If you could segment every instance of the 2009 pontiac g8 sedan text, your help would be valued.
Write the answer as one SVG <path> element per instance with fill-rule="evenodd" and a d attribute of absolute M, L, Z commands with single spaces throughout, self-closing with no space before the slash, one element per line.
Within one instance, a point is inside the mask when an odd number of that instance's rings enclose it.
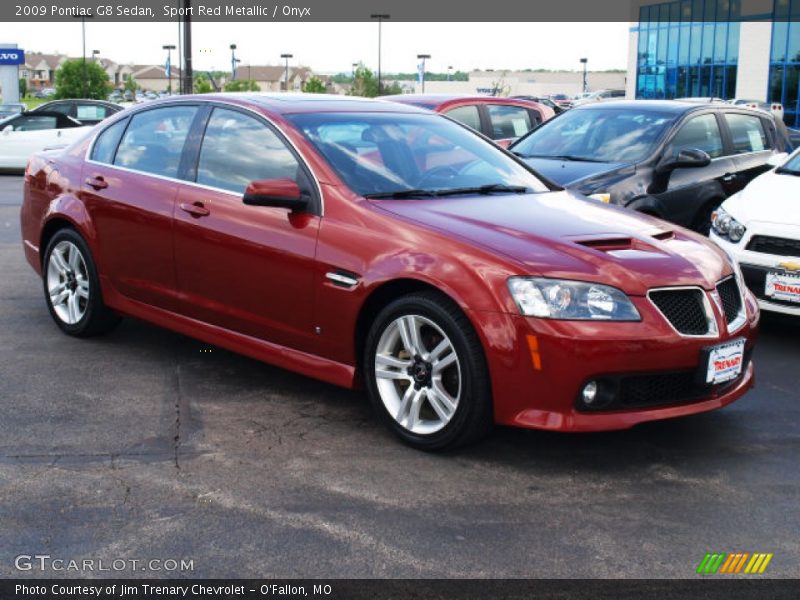
<path fill-rule="evenodd" d="M 225 95 L 169 99 L 120 113 L 62 153 L 35 156 L 27 168 L 21 219 L 26 257 L 42 278 L 49 310 L 61 330 L 76 337 L 97 334 L 113 326 L 123 313 L 265 361 L 343 386 L 362 385 L 382 418 L 404 441 L 423 449 L 439 449 L 474 440 L 495 423 L 563 431 L 607 430 L 719 408 L 741 397 L 754 381 L 750 360 L 759 318 L 757 305 L 725 253 L 698 235 L 650 217 L 592 202 L 540 179 L 519 160 L 454 121 L 422 110 L 386 102 L 317 96 Z"/>

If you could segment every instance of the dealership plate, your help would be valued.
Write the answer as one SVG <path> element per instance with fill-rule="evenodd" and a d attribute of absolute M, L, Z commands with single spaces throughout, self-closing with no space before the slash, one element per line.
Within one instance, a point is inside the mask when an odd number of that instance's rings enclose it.
<path fill-rule="evenodd" d="M 767 273 L 765 285 L 765 294 L 768 298 L 772 298 L 788 302 L 800 303 L 800 276 L 786 273 L 771 271 Z"/>
<path fill-rule="evenodd" d="M 741 374 L 744 361 L 744 355 L 745 339 L 739 339 L 734 341 L 709 348 L 706 375 L 706 383 L 711 384 L 719 384 L 736 378 Z"/>

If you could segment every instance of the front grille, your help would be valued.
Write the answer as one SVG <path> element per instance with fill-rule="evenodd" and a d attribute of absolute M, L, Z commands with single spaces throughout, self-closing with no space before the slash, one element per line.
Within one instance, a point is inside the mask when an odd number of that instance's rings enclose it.
<path fill-rule="evenodd" d="M 766 282 L 766 275 L 771 269 L 750 265 L 742 264 L 741 267 L 746 286 L 750 289 L 757 298 L 770 303 L 789 307 L 798 308 L 798 303 L 778 299 L 766 296 L 765 292 Z"/>
<path fill-rule="evenodd" d="M 626 407 L 659 405 L 691 400 L 698 396 L 695 384 L 695 371 L 690 371 L 643 375 L 638 375 L 625 377 L 620 380 L 619 403 Z"/>
<path fill-rule="evenodd" d="M 685 335 L 706 335 L 709 330 L 708 322 L 704 300 L 704 292 L 699 289 L 676 289 L 672 290 L 656 290 L 649 293 L 650 299 L 678 332 Z"/>
<path fill-rule="evenodd" d="M 783 256 L 789 256 L 800 257 L 800 240 L 759 235 L 755 235 L 751 239 L 746 249 L 754 252 Z"/>
<path fill-rule="evenodd" d="M 742 308 L 742 300 L 738 284 L 734 276 L 729 278 L 721 282 L 716 286 L 721 300 L 727 323 L 729 324 L 735 320 L 741 312 Z"/>

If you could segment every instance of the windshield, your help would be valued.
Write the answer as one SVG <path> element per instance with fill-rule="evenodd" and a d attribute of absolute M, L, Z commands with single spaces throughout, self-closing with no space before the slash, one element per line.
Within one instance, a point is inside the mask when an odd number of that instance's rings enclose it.
<path fill-rule="evenodd" d="M 439 115 L 384 113 L 303 113 L 288 116 L 289 120 L 308 138 L 339 176 L 354 192 L 366 197 L 389 197 L 396 196 L 419 197 L 476 193 L 516 193 L 526 191 L 548 191 L 547 187 L 528 170 L 491 143 L 464 127 Z"/>
<path fill-rule="evenodd" d="M 800 152 L 796 152 L 789 160 L 778 169 L 779 172 L 795 174 L 800 174 Z"/>
<path fill-rule="evenodd" d="M 544 124 L 511 147 L 512 151 L 522 157 L 538 157 L 601 162 L 637 162 L 648 156 L 654 149 L 656 143 L 675 118 L 674 114 L 651 111 L 639 111 L 629 108 L 624 110 L 598 107 L 589 109 L 573 109 Z"/>

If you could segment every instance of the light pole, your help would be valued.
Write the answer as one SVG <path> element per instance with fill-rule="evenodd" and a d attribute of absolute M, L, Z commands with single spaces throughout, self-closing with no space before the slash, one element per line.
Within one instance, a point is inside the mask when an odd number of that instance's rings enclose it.
<path fill-rule="evenodd" d="M 100 53 L 100 51 L 95 49 L 96 50 L 92 50 L 92 61 L 93 63 L 96 62 L 96 55 L 97 57 Z"/>
<path fill-rule="evenodd" d="M 87 79 L 86 64 L 86 37 L 85 22 L 86 18 L 92 18 L 93 14 L 82 14 L 78 17 L 81 19 L 82 33 L 82 95 L 85 99 L 87 95 L 87 84 L 86 77 Z M 74 18 L 78 18 L 77 14 Z"/>
<path fill-rule="evenodd" d="M 432 55 L 428 54 L 418 54 L 416 59 L 422 59 L 421 72 L 420 71 L 421 90 L 423 94 L 425 90 L 425 63 L 426 59 L 430 59 Z"/>
<path fill-rule="evenodd" d="M 580 58 L 580 61 L 583 65 L 583 82 L 582 89 L 583 93 L 587 93 L 587 65 L 588 59 L 586 58 Z"/>
<path fill-rule="evenodd" d="M 293 54 L 285 53 L 280 55 L 285 61 L 285 74 L 284 91 L 288 92 L 289 69 L 288 64 L 288 59 L 293 58 Z"/>
<path fill-rule="evenodd" d="M 230 44 L 229 49 L 230 47 L 231 53 L 231 79 L 233 82 L 236 78 L 236 68 L 237 60 L 235 56 L 235 51 L 237 48 L 237 44 Z"/>
<path fill-rule="evenodd" d="M 168 79 L 168 90 L 167 90 L 170 95 L 172 94 L 171 77 L 172 70 L 171 65 L 171 51 L 177 47 L 174 45 L 170 44 L 168 45 L 163 45 L 161 49 L 167 50 L 168 54 L 166 64 L 166 72 Z"/>
<path fill-rule="evenodd" d="M 451 81 L 451 76 L 453 68 L 453 66 L 449 66 L 447 67 L 448 71 L 447 76 L 447 80 L 448 82 Z"/>
<path fill-rule="evenodd" d="M 358 63 L 353 62 L 352 64 L 351 75 L 354 83 L 355 79 L 355 73 L 358 66 Z"/>
<path fill-rule="evenodd" d="M 378 95 L 380 95 L 382 90 L 381 75 L 381 44 L 382 26 L 382 22 L 391 18 L 390 14 L 386 13 L 374 13 L 370 15 L 371 19 L 378 19 L 378 61 L 377 84 Z"/>

